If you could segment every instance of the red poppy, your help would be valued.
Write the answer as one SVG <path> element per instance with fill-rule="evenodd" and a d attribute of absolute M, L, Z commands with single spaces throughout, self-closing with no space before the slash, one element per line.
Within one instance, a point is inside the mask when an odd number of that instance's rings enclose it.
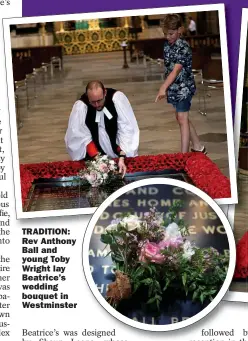
<path fill-rule="evenodd" d="M 201 153 L 178 153 L 174 154 L 146 155 L 126 159 L 127 171 L 129 173 L 144 171 L 152 171 L 168 169 L 180 170 L 185 171 L 192 181 L 194 185 L 205 192 L 214 199 L 231 197 L 230 184 L 230 180 L 225 176 L 221 172 L 218 168 L 208 157 Z M 33 164 L 25 164 L 20 165 L 21 184 L 22 192 L 22 201 L 24 202 L 27 197 L 30 188 L 34 179 L 45 177 L 46 178 L 53 178 L 75 176 L 80 170 L 85 168 L 85 161 L 65 161 L 63 162 L 53 162 Z M 118 158 L 114 160 L 118 163 Z"/>

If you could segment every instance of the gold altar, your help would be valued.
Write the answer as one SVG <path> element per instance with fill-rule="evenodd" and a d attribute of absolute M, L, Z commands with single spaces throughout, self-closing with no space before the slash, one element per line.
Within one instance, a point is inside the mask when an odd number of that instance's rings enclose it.
<path fill-rule="evenodd" d="M 56 39 L 56 45 L 60 45 L 63 47 L 63 51 L 65 55 L 69 55 L 89 53 L 96 52 L 109 52 L 122 50 L 121 43 L 124 41 L 128 41 L 129 37 L 129 32 L 128 28 L 122 27 L 117 27 L 113 28 L 107 28 L 87 30 L 63 31 L 63 30 L 55 33 Z"/>

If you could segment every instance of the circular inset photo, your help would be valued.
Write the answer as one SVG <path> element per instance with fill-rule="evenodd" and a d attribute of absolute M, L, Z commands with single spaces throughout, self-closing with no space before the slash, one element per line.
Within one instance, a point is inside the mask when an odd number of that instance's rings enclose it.
<path fill-rule="evenodd" d="M 227 291 L 233 276 L 235 265 L 236 256 L 234 239 L 231 227 L 224 213 L 214 200 L 197 188 L 187 183 L 176 180 L 155 178 L 138 181 L 121 188 L 104 201 L 94 214 L 86 230 L 83 245 L 83 265 L 86 278 L 92 292 L 101 305 L 116 318 L 130 326 L 149 331 L 168 331 L 185 327 L 201 319 L 216 307 Z"/>

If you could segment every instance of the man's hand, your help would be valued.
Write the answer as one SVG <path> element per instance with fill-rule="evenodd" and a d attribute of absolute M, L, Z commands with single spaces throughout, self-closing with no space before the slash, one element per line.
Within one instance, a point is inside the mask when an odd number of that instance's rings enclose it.
<path fill-rule="evenodd" d="M 118 165 L 119 169 L 119 173 L 123 174 L 122 175 L 122 179 L 125 175 L 126 173 L 126 166 L 124 160 L 123 156 L 122 158 L 121 156 L 119 159 Z"/>
<path fill-rule="evenodd" d="M 166 93 L 167 89 L 164 85 L 164 83 L 160 88 L 157 96 L 155 100 L 155 102 L 157 102 L 162 99 L 166 97 Z"/>
<path fill-rule="evenodd" d="M 95 159 L 95 161 L 100 157 L 102 156 L 101 153 L 96 154 L 93 158 L 94 161 Z"/>

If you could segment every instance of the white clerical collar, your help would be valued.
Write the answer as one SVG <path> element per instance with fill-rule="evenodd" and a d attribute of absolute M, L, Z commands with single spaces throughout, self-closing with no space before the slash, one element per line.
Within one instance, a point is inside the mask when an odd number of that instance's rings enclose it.
<path fill-rule="evenodd" d="M 95 122 L 99 123 L 102 115 L 105 114 L 109 120 L 112 119 L 113 116 L 112 115 L 106 107 L 105 107 L 100 111 L 96 111 L 96 115 Z"/>

